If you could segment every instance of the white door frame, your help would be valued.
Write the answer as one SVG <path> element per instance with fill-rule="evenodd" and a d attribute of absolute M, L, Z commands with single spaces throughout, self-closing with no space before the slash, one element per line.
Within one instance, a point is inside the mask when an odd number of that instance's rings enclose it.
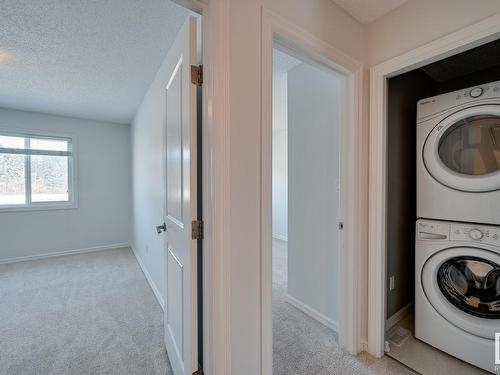
<path fill-rule="evenodd" d="M 229 231 L 230 224 L 229 205 L 229 86 L 229 0 L 173 0 L 180 5 L 202 15 L 204 81 L 203 86 L 203 118 L 202 122 L 203 142 L 202 148 L 203 158 L 203 206 L 204 228 L 203 253 L 203 347 L 204 373 L 208 375 L 230 375 L 230 317 L 229 312 L 230 270 Z"/>
<path fill-rule="evenodd" d="M 384 353 L 386 310 L 386 184 L 387 174 L 386 170 L 387 106 L 387 79 L 478 46 L 496 39 L 500 38 L 500 14 L 498 14 L 408 52 L 372 67 L 370 71 L 370 118 L 369 205 L 369 227 L 368 302 L 368 352 L 377 357 L 381 357 Z"/>
<path fill-rule="evenodd" d="M 361 349 L 361 315 L 362 297 L 360 285 L 363 275 L 359 272 L 362 250 L 362 242 L 364 222 L 362 217 L 363 184 L 366 184 L 363 165 L 363 147 L 362 98 L 363 68 L 362 64 L 278 15 L 263 7 L 262 16 L 262 60 L 261 167 L 261 200 L 260 204 L 261 216 L 260 234 L 261 282 L 261 375 L 272 375 L 272 188 L 272 82 L 273 72 L 272 65 L 273 45 L 277 43 L 288 50 L 319 64 L 334 70 L 344 77 L 346 98 L 344 106 L 345 113 L 342 130 L 341 205 L 344 212 L 343 248 L 340 252 L 341 286 L 340 331 L 340 345 L 352 353 L 358 353 Z"/>

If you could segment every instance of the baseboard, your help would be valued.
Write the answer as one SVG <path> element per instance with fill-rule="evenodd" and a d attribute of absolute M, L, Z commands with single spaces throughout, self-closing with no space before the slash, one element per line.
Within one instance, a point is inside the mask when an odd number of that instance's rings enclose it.
<path fill-rule="evenodd" d="M 288 294 L 286 294 L 285 298 L 287 302 L 319 322 L 338 333 L 339 331 L 339 323 L 327 317 L 323 314 L 312 308 Z"/>
<path fill-rule="evenodd" d="M 103 246 L 99 246 L 87 248 L 73 250 L 69 250 L 35 255 L 19 257 L 3 259 L 0 259 L 0 264 L 5 264 L 21 262 L 28 261 L 39 260 L 49 258 L 58 257 L 68 255 L 72 255 L 88 253 L 110 250 L 119 248 L 130 247 L 130 243 L 119 243 Z"/>
<path fill-rule="evenodd" d="M 385 329 L 386 333 L 388 331 L 396 325 L 408 315 L 412 311 L 413 307 L 413 301 L 402 308 L 386 320 Z"/>
<path fill-rule="evenodd" d="M 287 242 L 288 242 L 288 237 L 278 234 L 273 233 L 272 236 L 273 238 Z"/>
<path fill-rule="evenodd" d="M 148 282 L 157 300 L 164 312 L 165 310 L 165 305 L 164 300 L 160 293 L 158 288 L 153 280 L 140 256 L 136 250 L 134 245 L 132 243 L 128 246 L 130 246 L 140 266 L 142 271 Z"/>

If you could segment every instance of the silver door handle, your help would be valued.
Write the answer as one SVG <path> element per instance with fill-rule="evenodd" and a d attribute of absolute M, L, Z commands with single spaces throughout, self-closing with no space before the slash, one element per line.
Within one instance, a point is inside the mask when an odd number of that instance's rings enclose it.
<path fill-rule="evenodd" d="M 156 230 L 158 234 L 162 234 L 160 233 L 165 232 L 167 231 L 167 226 L 165 222 L 162 225 L 156 226 Z"/>

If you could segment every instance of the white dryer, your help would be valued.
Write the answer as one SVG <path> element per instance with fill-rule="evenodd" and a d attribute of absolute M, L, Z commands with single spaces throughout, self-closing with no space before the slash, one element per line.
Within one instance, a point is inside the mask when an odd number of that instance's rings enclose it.
<path fill-rule="evenodd" d="M 493 224 L 500 224 L 500 81 L 420 100 L 417 105 L 417 217 L 424 218 Z"/>
<path fill-rule="evenodd" d="M 488 371 L 495 372 L 495 333 L 500 331 L 500 227 L 426 220 L 418 220 L 416 225 L 415 274 L 415 337 L 445 352 Z"/>

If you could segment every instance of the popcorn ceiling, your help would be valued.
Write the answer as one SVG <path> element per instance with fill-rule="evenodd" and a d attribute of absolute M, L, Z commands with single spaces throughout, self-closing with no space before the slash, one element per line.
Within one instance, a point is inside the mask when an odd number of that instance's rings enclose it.
<path fill-rule="evenodd" d="M 0 92 L 0 107 L 42 112 L 61 115 L 122 123 L 130 123 L 177 33 L 189 12 L 167 0 L 107 0 L 103 1 L 91 0 L 2 0 L 0 4 Z"/>

